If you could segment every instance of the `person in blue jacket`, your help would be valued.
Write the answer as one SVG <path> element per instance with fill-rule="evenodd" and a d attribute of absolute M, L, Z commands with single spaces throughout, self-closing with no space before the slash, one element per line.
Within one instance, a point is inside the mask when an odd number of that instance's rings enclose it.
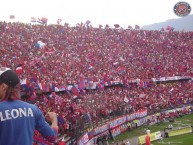
<path fill-rule="evenodd" d="M 34 132 L 35 129 L 39 131 L 42 135 L 44 137 L 50 142 L 54 143 L 57 137 L 58 131 L 58 124 L 57 117 L 56 113 L 52 112 L 48 112 L 48 115 L 50 119 L 51 123 L 51 125 L 48 124 L 45 120 L 45 118 L 42 113 L 37 106 L 24 102 L 20 100 L 20 82 L 18 76 L 14 71 L 10 69 L 5 67 L 1 67 L 0 70 L 0 145 L 32 145 Z"/>

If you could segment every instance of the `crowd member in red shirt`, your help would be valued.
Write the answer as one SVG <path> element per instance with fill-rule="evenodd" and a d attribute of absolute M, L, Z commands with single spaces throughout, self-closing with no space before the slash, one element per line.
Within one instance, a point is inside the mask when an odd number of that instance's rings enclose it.
<path fill-rule="evenodd" d="M 150 134 L 150 130 L 147 130 L 147 133 L 145 137 L 145 141 L 146 145 L 150 145 L 151 143 Z"/>

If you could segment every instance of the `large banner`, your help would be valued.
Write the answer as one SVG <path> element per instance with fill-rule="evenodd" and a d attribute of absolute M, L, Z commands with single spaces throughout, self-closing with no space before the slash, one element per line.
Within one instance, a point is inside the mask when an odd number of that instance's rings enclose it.
<path fill-rule="evenodd" d="M 145 117 L 146 118 L 142 118 L 138 120 L 138 124 L 136 125 L 141 126 L 146 123 L 147 123 L 147 118 Z"/>
<path fill-rule="evenodd" d="M 157 82 L 171 81 L 180 80 L 188 80 L 193 79 L 189 76 L 173 76 L 171 77 L 166 77 L 156 78 L 152 78 L 152 81 Z"/>
<path fill-rule="evenodd" d="M 109 124 L 105 124 L 105 125 L 98 127 L 94 129 L 94 134 L 95 136 L 99 134 L 104 132 L 105 131 L 109 130 Z"/>
<path fill-rule="evenodd" d="M 80 145 L 86 145 L 87 144 L 89 140 L 88 135 L 86 132 L 80 139 L 79 139 L 77 144 Z"/>
<path fill-rule="evenodd" d="M 120 117 L 110 122 L 110 128 L 113 128 L 123 124 L 123 123 L 127 122 L 127 117 L 125 116 L 121 117 Z"/>
<path fill-rule="evenodd" d="M 136 118 L 141 118 L 147 116 L 147 110 L 140 110 L 136 112 Z"/>
<path fill-rule="evenodd" d="M 111 130 L 111 135 L 112 133 L 113 138 L 120 134 L 124 132 L 128 129 L 127 124 L 126 122 L 126 124 L 122 124 L 122 125 L 115 128 Z"/>
<path fill-rule="evenodd" d="M 131 121 L 135 119 L 136 118 L 136 114 L 134 112 L 133 114 L 127 115 L 127 121 Z"/>
<path fill-rule="evenodd" d="M 132 121 L 132 120 L 145 117 L 146 115 L 147 117 L 147 110 L 140 110 L 132 114 L 120 117 L 110 122 L 110 129 L 114 128 L 115 127 L 119 126 L 125 123 L 126 122 Z"/>
<path fill-rule="evenodd" d="M 169 131 L 168 136 L 169 134 L 169 137 L 183 134 L 190 133 L 192 132 L 192 127 L 185 127 L 187 128 L 176 129 L 178 130 L 173 130 Z"/>
<path fill-rule="evenodd" d="M 161 137 L 161 132 L 159 131 L 155 132 L 150 134 L 150 141 L 154 141 L 160 139 Z M 138 140 L 139 138 L 139 145 L 142 145 L 146 143 L 145 140 L 146 135 L 142 135 L 144 136 L 139 136 Z"/>

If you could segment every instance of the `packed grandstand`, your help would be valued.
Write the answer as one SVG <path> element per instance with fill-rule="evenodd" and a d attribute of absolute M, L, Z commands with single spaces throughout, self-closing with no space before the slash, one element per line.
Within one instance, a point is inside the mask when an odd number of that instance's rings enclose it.
<path fill-rule="evenodd" d="M 26 101 L 37 105 L 45 115 L 49 111 L 53 111 L 58 114 L 59 128 L 59 137 L 66 135 L 70 137 L 70 141 L 76 144 L 80 136 L 85 132 L 84 128 L 82 131 L 82 124 L 91 124 L 100 122 L 101 118 L 108 118 L 129 114 L 142 110 L 147 110 L 148 114 L 154 114 L 163 110 L 182 107 L 193 103 L 193 84 L 192 80 L 193 74 L 193 32 L 173 31 L 152 31 L 136 29 L 102 28 L 94 28 L 89 25 L 81 25 L 74 27 L 66 25 L 35 25 L 29 24 L 0 22 L 0 65 L 14 69 L 19 75 L 21 82 L 22 99 Z M 34 139 L 34 145 L 39 144 L 46 144 L 45 141 L 38 132 L 35 132 Z M 159 120 L 163 119 L 168 115 L 161 113 Z"/>

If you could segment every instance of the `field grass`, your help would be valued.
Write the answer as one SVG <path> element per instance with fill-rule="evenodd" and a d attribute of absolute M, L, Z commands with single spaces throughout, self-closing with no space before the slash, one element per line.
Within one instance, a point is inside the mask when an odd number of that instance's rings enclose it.
<path fill-rule="evenodd" d="M 172 123 L 169 122 L 163 122 L 158 125 L 150 126 L 144 125 L 136 129 L 133 129 L 130 131 L 129 132 L 127 131 L 116 137 L 115 136 L 115 140 L 109 140 L 109 143 L 122 141 L 128 139 L 135 137 L 136 137 L 146 134 L 146 130 L 148 127 L 151 131 L 151 133 L 158 131 L 163 131 L 164 129 L 164 128 L 168 127 L 168 125 Z M 188 115 L 175 119 L 175 122 L 173 123 L 172 124 L 174 128 L 177 127 L 181 127 L 185 126 L 192 124 L 193 126 L 193 114 L 189 114 L 191 115 Z M 193 133 L 192 135 L 192 144 L 189 145 L 192 145 L 193 145 Z M 188 145 L 190 144 L 186 144 Z"/>
<path fill-rule="evenodd" d="M 190 134 L 186 134 L 172 137 L 163 139 L 164 140 L 160 140 L 158 141 L 152 142 L 152 145 L 165 145 L 163 144 L 168 145 L 168 144 L 175 145 L 193 145 L 193 133 L 188 133 Z"/>

